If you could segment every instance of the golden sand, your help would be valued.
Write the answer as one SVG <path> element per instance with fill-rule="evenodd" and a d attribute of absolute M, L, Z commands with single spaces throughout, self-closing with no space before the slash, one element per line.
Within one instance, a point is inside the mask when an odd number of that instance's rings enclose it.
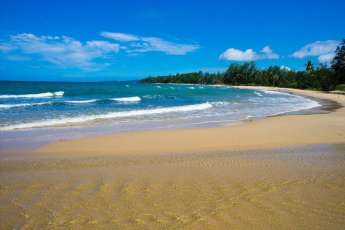
<path fill-rule="evenodd" d="M 343 107 L 335 111 L 325 114 L 279 116 L 227 127 L 204 129 L 185 129 L 169 131 L 156 131 L 121 134 L 54 143 L 39 149 L 33 153 L 0 159 L 0 229 L 213 229 L 344 229 L 345 223 L 345 112 Z M 344 106 L 345 97 L 341 95 L 294 91 L 325 99 L 333 99 Z"/>
<path fill-rule="evenodd" d="M 103 155 L 136 155 L 180 153 L 182 154 L 193 153 L 200 153 L 221 152 L 236 149 L 256 149 L 280 147 L 292 145 L 319 144 L 336 144 L 345 142 L 345 108 L 343 107 L 335 111 L 325 114 L 299 115 L 292 115 L 271 117 L 266 119 L 249 122 L 239 125 L 214 128 L 179 129 L 175 130 L 133 132 L 129 133 L 87 138 L 78 140 L 58 142 L 43 147 L 35 152 L 39 154 L 50 155 L 86 156 Z M 343 95 L 327 94 L 318 92 L 288 89 L 291 92 L 323 99 L 332 99 L 340 104 L 345 107 L 345 96 Z"/>

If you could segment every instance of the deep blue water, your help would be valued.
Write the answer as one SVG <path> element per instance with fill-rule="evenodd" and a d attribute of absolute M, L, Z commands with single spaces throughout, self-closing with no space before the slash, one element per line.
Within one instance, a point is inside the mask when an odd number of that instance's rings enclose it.
<path fill-rule="evenodd" d="M 263 117 L 275 114 L 315 107 L 318 103 L 302 97 L 278 92 L 238 89 L 222 86 L 181 85 L 173 84 L 142 84 L 135 82 L 69 83 L 46 82 L 0 82 L 0 132 L 5 132 L 11 130 L 36 129 L 44 127 L 59 126 L 92 126 L 100 124 L 111 124 L 115 132 L 119 123 L 122 127 L 128 125 L 132 127 L 136 124 L 141 125 L 145 123 L 149 128 L 151 123 L 166 123 L 172 126 L 176 124 L 198 124 L 218 122 L 234 122 L 254 117 Z"/>

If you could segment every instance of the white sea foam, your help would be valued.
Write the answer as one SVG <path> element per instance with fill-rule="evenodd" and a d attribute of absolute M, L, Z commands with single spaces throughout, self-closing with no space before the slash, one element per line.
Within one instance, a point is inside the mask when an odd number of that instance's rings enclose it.
<path fill-rule="evenodd" d="M 8 109 L 22 107 L 27 107 L 34 106 L 45 105 L 52 104 L 52 102 L 41 102 L 37 103 L 26 103 L 10 104 L 0 104 L 0 109 Z"/>
<path fill-rule="evenodd" d="M 264 96 L 260 93 L 256 91 L 254 91 L 254 95 L 255 94 L 260 97 Z"/>
<path fill-rule="evenodd" d="M 116 98 L 112 98 L 111 100 L 119 102 L 137 102 L 141 101 L 141 98 L 137 96 L 132 96 L 134 97 L 126 97 Z"/>
<path fill-rule="evenodd" d="M 88 122 L 97 120 L 110 119 L 141 116 L 150 115 L 162 114 L 178 112 L 185 112 L 201 110 L 205 110 L 211 108 L 213 104 L 207 103 L 203 103 L 199 104 L 180 106 L 168 107 L 152 109 L 140 110 L 136 110 L 117 112 L 113 112 L 104 114 L 83 116 L 67 118 L 55 119 L 26 123 L 0 127 L 0 131 L 6 131 L 11 130 L 31 128 L 52 126 L 73 124 L 77 123 Z"/>
<path fill-rule="evenodd" d="M 187 88 L 194 90 L 196 88 L 192 86 Z"/>
<path fill-rule="evenodd" d="M 99 101 L 96 99 L 91 99 L 89 100 L 71 100 L 63 101 L 66 103 L 77 104 L 92 103 Z"/>
<path fill-rule="evenodd" d="M 42 98 L 57 97 L 61 97 L 65 94 L 64 93 L 63 91 L 59 91 L 55 92 L 49 92 L 34 94 L 29 94 L 11 95 L 0 95 L 0 99 L 20 98 Z"/>
<path fill-rule="evenodd" d="M 315 108 L 320 107 L 321 105 L 319 102 L 305 98 L 305 102 L 300 104 L 296 106 L 290 107 L 292 108 L 285 110 L 287 111 L 278 112 L 271 115 L 271 116 L 278 115 L 282 114 L 295 112 L 299 111 L 312 109 Z"/>
<path fill-rule="evenodd" d="M 292 94 L 282 92 L 274 91 L 266 90 L 262 90 L 265 94 L 276 95 L 290 95 Z"/>
<path fill-rule="evenodd" d="M 211 104 L 217 106 L 221 106 L 230 104 L 230 102 L 224 101 L 219 101 L 215 102 L 211 102 Z"/>
<path fill-rule="evenodd" d="M 162 98 L 165 96 L 156 94 L 154 95 L 146 95 L 142 96 L 143 98 L 148 99 L 155 99 Z"/>
<path fill-rule="evenodd" d="M 63 96 L 64 94 L 64 92 L 62 91 L 58 91 L 53 93 L 55 97 L 56 96 Z"/>

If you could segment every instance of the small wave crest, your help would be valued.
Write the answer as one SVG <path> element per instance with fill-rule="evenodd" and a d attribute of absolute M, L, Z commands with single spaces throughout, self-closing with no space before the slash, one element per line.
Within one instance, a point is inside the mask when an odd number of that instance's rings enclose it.
<path fill-rule="evenodd" d="M 26 123 L 0 127 L 0 131 L 7 131 L 11 130 L 31 128 L 44 127 L 54 126 L 87 122 L 98 120 L 119 118 L 140 116 L 151 115 L 164 114 L 178 112 L 187 112 L 191 111 L 204 110 L 212 108 L 212 103 L 207 103 L 196 104 L 192 105 L 178 106 L 158 108 L 153 109 L 139 110 L 134 110 L 117 112 L 113 112 L 104 114 L 83 116 L 67 118 L 55 119 Z"/>
<path fill-rule="evenodd" d="M 219 106 L 229 105 L 230 103 L 231 102 L 223 101 L 217 101 L 215 102 L 211 102 L 212 105 Z"/>
<path fill-rule="evenodd" d="M 141 98 L 136 96 L 134 97 L 115 98 L 105 99 L 99 99 L 79 100 L 75 100 L 55 101 L 42 102 L 32 103 L 28 103 L 8 104 L 0 104 L 0 109 L 7 109 L 24 107 L 37 106 L 41 105 L 58 104 L 83 104 L 96 103 L 96 102 L 106 100 L 119 102 L 124 103 L 130 103 L 137 102 L 141 101 Z"/>
<path fill-rule="evenodd" d="M 162 95 L 156 94 L 154 95 L 146 95 L 142 96 L 143 98 L 148 99 L 155 99 L 164 98 L 164 96 Z"/>
<path fill-rule="evenodd" d="M 45 105 L 52 104 L 52 102 L 41 102 L 37 103 L 27 103 L 11 104 L 0 104 L 0 109 L 9 109 L 14 108 L 27 107 L 34 106 Z"/>
<path fill-rule="evenodd" d="M 254 94 L 260 97 L 264 96 L 260 93 L 256 91 L 254 91 Z"/>
<path fill-rule="evenodd" d="M 118 102 L 137 102 L 141 101 L 141 98 L 137 96 L 132 96 L 134 97 L 129 97 L 113 98 L 109 100 L 112 100 Z"/>
<path fill-rule="evenodd" d="M 68 100 L 64 101 L 65 103 L 78 104 L 93 103 L 99 101 L 96 99 L 92 99 L 88 100 Z"/>
<path fill-rule="evenodd" d="M 277 91 L 263 90 L 262 90 L 265 94 L 276 95 L 289 95 L 291 94 L 287 93 Z"/>
<path fill-rule="evenodd" d="M 64 93 L 63 91 L 58 91 L 56 92 L 49 92 L 34 94 L 28 94 L 10 95 L 0 95 L 0 99 L 4 99 L 19 98 L 40 98 L 57 97 L 61 97 L 65 94 Z"/>

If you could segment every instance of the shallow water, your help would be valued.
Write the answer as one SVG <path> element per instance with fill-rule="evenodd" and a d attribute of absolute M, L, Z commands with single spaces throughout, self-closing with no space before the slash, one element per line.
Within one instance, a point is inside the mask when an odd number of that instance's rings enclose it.
<path fill-rule="evenodd" d="M 15 150 L 34 148 L 47 143 L 64 139 L 71 139 L 94 135 L 154 129 L 197 127 L 209 127 L 227 124 L 233 124 L 246 119 L 259 118 L 287 112 L 310 109 L 321 105 L 317 102 L 300 96 L 280 92 L 240 89 L 222 86 L 187 85 L 167 84 L 139 84 L 135 82 L 78 83 L 20 82 L 0 82 L 0 152 Z"/>
<path fill-rule="evenodd" d="M 44 127 L 74 125 L 79 125 L 91 122 L 101 122 L 106 120 L 107 124 L 124 124 L 147 123 L 168 120 L 175 120 L 187 123 L 214 122 L 222 120 L 228 120 L 237 121 L 254 117 L 263 117 L 276 114 L 310 108 L 318 106 L 317 102 L 298 96 L 285 93 L 270 91 L 263 91 L 211 86 L 166 84 L 140 84 L 135 82 L 117 83 L 55 83 L 39 82 L 35 83 L 25 82 L 0 82 L 0 131 L 15 130 Z"/>

